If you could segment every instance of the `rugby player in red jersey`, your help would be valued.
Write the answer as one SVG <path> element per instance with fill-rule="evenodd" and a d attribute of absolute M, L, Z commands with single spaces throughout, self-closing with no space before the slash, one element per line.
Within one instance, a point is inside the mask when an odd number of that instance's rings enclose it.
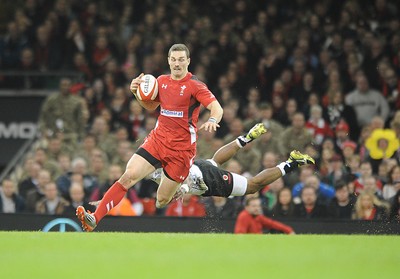
<path fill-rule="evenodd" d="M 158 97 L 153 101 L 138 101 L 145 109 L 154 110 L 160 105 L 160 115 L 156 126 L 146 138 L 144 142 L 128 162 L 124 174 L 109 189 L 105 194 L 94 213 L 87 212 L 82 206 L 77 208 L 77 215 L 85 231 L 92 231 L 106 214 L 121 201 L 129 188 L 161 166 L 164 173 L 157 192 L 156 206 L 160 208 L 166 206 L 170 201 L 182 182 L 186 179 L 196 153 L 197 125 L 201 104 L 210 111 L 210 118 L 200 128 L 210 132 L 216 131 L 223 114 L 223 109 L 215 97 L 205 84 L 201 82 L 187 70 L 190 63 L 190 51 L 184 44 L 175 44 L 169 49 L 168 60 L 171 74 L 158 76 Z M 143 73 L 131 81 L 130 91 L 136 96 L 137 89 L 142 80 Z"/>

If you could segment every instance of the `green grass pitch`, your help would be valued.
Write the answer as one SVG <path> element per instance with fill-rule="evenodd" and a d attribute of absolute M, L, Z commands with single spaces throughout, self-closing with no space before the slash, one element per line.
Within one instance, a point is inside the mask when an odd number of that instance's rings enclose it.
<path fill-rule="evenodd" d="M 398 278 L 400 271 L 400 236 L 325 235 L 244 235 L 222 234 L 184 234 L 162 233 L 86 233 L 0 232 L 0 278 L 83 278 L 87 279 L 112 278 L 183 278 L 187 279 L 234 278 L 305 278 L 309 279 L 316 278 L 355 278 Z"/>

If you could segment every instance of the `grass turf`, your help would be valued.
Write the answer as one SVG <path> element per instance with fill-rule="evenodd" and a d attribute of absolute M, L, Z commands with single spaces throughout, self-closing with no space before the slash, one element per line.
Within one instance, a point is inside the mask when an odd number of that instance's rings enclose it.
<path fill-rule="evenodd" d="M 400 271 L 400 236 L 322 235 L 244 235 L 222 234 L 182 234 L 160 233 L 84 233 L 0 232 L 0 278 L 8 278 L 177 278 L 200 279 L 222 278 L 336 278 L 397 278 Z"/>

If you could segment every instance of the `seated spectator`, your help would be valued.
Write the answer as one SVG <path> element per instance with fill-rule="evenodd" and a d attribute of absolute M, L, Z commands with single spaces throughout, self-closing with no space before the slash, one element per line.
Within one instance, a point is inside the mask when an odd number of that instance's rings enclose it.
<path fill-rule="evenodd" d="M 70 185 L 71 187 L 72 176 L 76 174 L 81 175 L 83 179 L 83 183 L 85 191 L 85 197 L 89 197 L 94 190 L 98 187 L 98 183 L 95 177 L 88 173 L 88 165 L 86 161 L 82 158 L 78 157 L 73 160 L 71 166 L 72 164 L 72 171 L 65 174 L 57 178 L 56 183 L 60 193 L 64 198 L 68 199 L 69 191 Z"/>
<path fill-rule="evenodd" d="M 367 191 L 363 191 L 359 196 L 355 205 L 355 209 L 352 218 L 354 220 L 386 220 L 388 216 L 387 215 L 387 209 L 385 204 L 380 201 L 373 193 Z"/>
<path fill-rule="evenodd" d="M 301 192 L 303 188 L 307 186 L 312 187 L 314 188 L 318 197 L 318 201 L 321 203 L 327 204 L 335 195 L 335 191 L 333 187 L 332 186 L 325 183 L 321 182 L 317 175 L 313 174 L 305 179 L 304 183 L 302 182 L 301 182 L 297 184 L 293 187 L 292 194 L 294 198 L 297 197 L 301 196 Z"/>
<path fill-rule="evenodd" d="M 355 193 L 358 194 L 364 189 L 365 179 L 373 175 L 371 163 L 369 161 L 365 161 L 360 164 L 360 176 L 354 181 L 355 189 Z M 383 188 L 380 180 L 376 180 L 376 183 L 377 189 L 381 190 Z"/>
<path fill-rule="evenodd" d="M 310 219 L 321 218 L 325 218 L 327 215 L 327 208 L 325 205 L 317 203 L 317 191 L 315 187 L 306 185 L 301 189 L 301 203 L 295 205 L 294 210 L 294 217 Z"/>
<path fill-rule="evenodd" d="M 330 169 L 331 169 L 329 173 L 323 178 L 324 183 L 325 182 L 329 185 L 336 185 L 337 182 L 344 179 L 344 178 L 348 176 L 348 170 L 345 166 L 343 162 L 342 158 L 339 154 L 335 154 L 332 158 L 330 164 L 331 165 Z"/>
<path fill-rule="evenodd" d="M 391 205 L 390 220 L 400 222 L 400 189 L 393 198 Z"/>
<path fill-rule="evenodd" d="M 64 213 L 66 208 L 69 204 L 68 201 L 63 198 L 59 196 L 57 186 L 54 182 L 49 182 L 51 183 L 46 184 L 44 188 L 44 197 L 39 200 L 36 204 L 35 211 L 35 213 L 42 214 L 56 215 L 60 215 Z"/>
<path fill-rule="evenodd" d="M 26 203 L 26 208 L 27 212 L 33 213 L 35 212 L 36 204 L 40 199 L 44 197 L 44 191 L 45 185 L 53 181 L 51 179 L 50 172 L 44 169 L 40 171 L 39 170 L 37 185 L 35 189 L 32 189 L 27 192 Z"/>
<path fill-rule="evenodd" d="M 264 206 L 265 204 L 267 211 L 270 211 L 275 205 L 277 201 L 277 196 L 280 190 L 285 186 L 283 178 L 279 178 L 265 187 L 261 190 L 261 199 Z M 273 165 L 276 166 L 277 164 Z"/>
<path fill-rule="evenodd" d="M 362 192 L 366 192 L 367 191 L 375 194 L 375 195 L 379 200 L 383 200 L 382 192 L 383 191 L 378 188 L 377 187 L 377 179 L 373 176 L 369 176 L 364 179 L 364 187 L 362 191 Z"/>
<path fill-rule="evenodd" d="M 198 197 L 189 194 L 185 194 L 182 199 L 183 200 L 177 200 L 169 204 L 169 205 L 166 210 L 165 215 L 165 216 L 186 217 L 202 217 L 206 216 L 206 211 L 204 205 L 200 203 Z"/>
<path fill-rule="evenodd" d="M 349 141 L 344 141 L 342 144 L 341 149 L 344 159 L 345 164 L 348 165 L 350 161 L 350 160 L 356 153 L 357 148 L 357 144 L 355 142 L 348 140 Z"/>
<path fill-rule="evenodd" d="M 82 184 L 74 181 L 69 189 L 70 203 L 65 209 L 64 214 L 69 215 L 75 215 L 76 213 L 76 208 L 79 206 L 83 206 L 87 209 L 93 212 L 95 211 L 95 207 L 91 205 L 86 201 L 85 202 L 85 197 L 84 188 Z"/>
<path fill-rule="evenodd" d="M 288 234 L 294 234 L 294 230 L 289 226 L 285 225 L 281 222 L 275 221 L 263 215 L 261 204 L 261 200 L 257 197 L 248 197 L 245 202 L 245 209 L 240 212 L 236 221 L 234 232 L 236 234 L 262 234 L 264 229 L 274 230 Z"/>
<path fill-rule="evenodd" d="M 28 177 L 23 180 L 20 182 L 18 187 L 19 191 L 18 191 L 22 198 L 26 199 L 27 195 L 27 193 L 31 190 L 36 188 L 37 186 L 39 173 L 41 169 L 41 166 L 37 163 L 32 160 L 32 164 L 30 164 L 30 166 L 28 170 Z"/>
<path fill-rule="evenodd" d="M 294 204 L 292 200 L 292 193 L 290 189 L 291 188 L 284 187 L 278 192 L 277 197 L 277 201 L 275 205 L 271 211 L 270 215 L 275 218 L 293 217 L 294 205 Z"/>
<path fill-rule="evenodd" d="M 308 130 L 313 137 L 313 141 L 318 145 L 321 145 L 325 137 L 332 137 L 334 136 L 333 132 L 330 128 L 328 123 L 326 122 L 322 116 L 322 110 L 321 106 L 317 105 L 313 105 L 310 109 L 310 117 L 306 123 L 305 125 Z"/>
<path fill-rule="evenodd" d="M 391 201 L 399 190 L 400 190 L 400 166 L 396 165 L 389 171 L 388 176 L 387 182 L 388 183 L 383 186 L 383 190 L 382 194 L 385 201 Z"/>
<path fill-rule="evenodd" d="M 387 100 L 383 97 L 381 93 L 369 87 L 369 83 L 365 75 L 359 75 L 356 79 L 356 86 L 355 90 L 346 95 L 345 100 L 346 104 L 353 107 L 355 111 L 357 119 L 358 127 L 363 127 L 364 125 L 368 125 L 373 117 L 378 115 L 382 117 L 385 122 L 389 114 L 389 106 Z"/>
<path fill-rule="evenodd" d="M 351 219 L 353 211 L 354 206 L 356 201 L 356 196 L 351 194 L 348 184 L 342 180 L 337 182 L 335 186 L 335 197 L 331 201 L 328 206 L 328 216 L 337 219 Z"/>
<path fill-rule="evenodd" d="M 216 218 L 235 218 L 237 215 L 237 208 L 236 204 L 233 199 L 226 198 L 226 197 L 213 196 L 209 198 L 204 202 L 204 203 L 206 210 L 207 217 Z"/>
<path fill-rule="evenodd" d="M 12 180 L 8 179 L 4 179 L 1 184 L 0 193 L 0 213 L 17 213 L 22 212 L 25 208 L 25 202 L 23 198 L 17 193 L 16 185 L 15 184 Z"/>

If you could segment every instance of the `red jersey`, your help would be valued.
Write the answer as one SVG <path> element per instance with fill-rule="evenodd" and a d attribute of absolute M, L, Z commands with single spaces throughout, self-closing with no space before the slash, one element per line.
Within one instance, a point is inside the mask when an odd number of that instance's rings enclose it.
<path fill-rule="evenodd" d="M 263 234 L 263 228 L 273 229 L 276 230 L 281 231 L 287 234 L 294 232 L 292 228 L 277 221 L 275 221 L 263 215 L 253 216 L 248 211 L 244 210 L 238 215 L 238 217 L 236 221 L 234 233 L 239 234 Z"/>
<path fill-rule="evenodd" d="M 160 114 L 158 118 L 158 123 L 153 131 L 154 135 L 166 146 L 172 149 L 185 150 L 195 149 L 195 143 L 197 139 L 197 125 L 199 114 L 200 104 L 206 107 L 212 102 L 216 100 L 215 97 L 205 84 L 201 82 L 189 72 L 182 80 L 173 80 L 170 75 L 162 75 L 157 78 L 158 84 L 158 95 L 155 101 L 160 102 Z"/>

